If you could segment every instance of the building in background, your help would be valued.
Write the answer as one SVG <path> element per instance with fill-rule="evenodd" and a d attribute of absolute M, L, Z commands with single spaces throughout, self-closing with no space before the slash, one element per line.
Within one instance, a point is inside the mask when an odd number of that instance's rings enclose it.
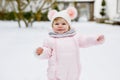
<path fill-rule="evenodd" d="M 67 7 L 71 5 L 75 6 L 78 10 L 78 15 L 77 20 L 87 21 L 91 21 L 97 19 L 95 18 L 99 18 L 103 17 L 100 15 L 100 11 L 102 7 L 101 4 L 102 4 L 102 0 L 57 0 L 59 8 L 61 9 L 65 9 Z M 106 12 L 106 16 L 111 20 L 112 20 L 117 17 L 118 19 L 120 16 L 120 0 L 105 0 L 106 4 L 106 8 L 105 6 Z"/>
<path fill-rule="evenodd" d="M 69 6 L 73 6 L 77 8 L 78 14 L 77 19 L 76 17 L 76 21 L 94 21 L 94 20 L 99 22 L 99 21 L 103 20 L 108 19 L 108 22 L 112 21 L 112 23 L 120 23 L 120 0 L 0 0 L 0 20 L 8 20 L 12 19 L 11 18 L 11 15 L 9 17 L 9 11 L 10 12 L 11 12 L 16 21 L 17 19 L 15 18 L 19 18 L 14 15 L 14 12 L 21 14 L 22 12 L 24 16 L 25 13 L 25 17 L 30 18 L 31 18 L 31 15 L 35 15 L 34 16 L 32 20 L 36 20 L 40 21 L 41 20 L 46 21 L 48 20 L 47 17 L 48 10 L 54 7 L 54 9 L 58 9 L 58 7 L 60 11 L 61 10 L 65 9 Z M 105 16 L 103 15 L 104 13 L 103 14 L 102 10 L 104 6 L 105 12 Z M 6 19 L 6 17 L 6 15 L 8 15 L 7 18 L 8 16 L 10 19 Z M 30 15 L 26 14 L 26 12 L 32 14 Z M 103 7 L 102 3 L 103 2 L 105 2 L 104 5 Z M 102 17 L 101 15 L 102 13 Z"/>
<path fill-rule="evenodd" d="M 78 21 L 93 21 L 94 19 L 94 0 L 57 0 L 58 5 L 60 9 L 61 10 L 67 8 L 69 6 L 73 6 L 77 8 L 78 14 L 76 21 L 77 20 Z"/>

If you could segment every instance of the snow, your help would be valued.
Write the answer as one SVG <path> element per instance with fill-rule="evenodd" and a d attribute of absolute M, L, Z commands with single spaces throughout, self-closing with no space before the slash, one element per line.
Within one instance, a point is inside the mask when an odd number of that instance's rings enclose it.
<path fill-rule="evenodd" d="M 0 80 L 47 80 L 47 60 L 41 60 L 35 57 L 35 49 L 40 46 L 42 45 L 43 40 L 47 37 L 47 33 L 51 30 L 50 23 L 51 22 L 34 22 L 33 27 L 27 28 L 26 29 L 23 23 L 21 28 L 19 28 L 17 22 L 11 21 L 0 21 Z M 78 33 L 79 32 L 83 34 L 95 34 L 93 35 L 104 34 L 105 36 L 105 43 L 101 45 L 85 48 L 80 49 L 80 53 L 81 71 L 80 80 L 120 80 L 120 41 L 120 26 L 118 25 L 100 24 L 93 22 L 77 22 L 79 23 L 73 22 L 72 26 L 73 25 L 76 29 Z"/>

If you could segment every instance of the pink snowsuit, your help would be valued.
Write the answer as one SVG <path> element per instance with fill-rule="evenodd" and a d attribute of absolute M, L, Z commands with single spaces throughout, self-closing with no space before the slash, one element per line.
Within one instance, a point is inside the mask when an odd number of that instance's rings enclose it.
<path fill-rule="evenodd" d="M 49 59 L 48 62 L 49 63 L 48 66 L 48 80 L 79 80 L 80 69 L 79 58 L 79 47 L 87 47 L 92 45 L 101 44 L 101 43 L 96 40 L 98 36 L 93 36 L 95 37 L 91 36 L 87 37 L 79 35 L 80 34 L 76 34 L 76 35 L 70 37 L 56 38 L 49 37 L 44 43 L 43 46 L 44 51 L 43 52 L 39 57 L 41 58 L 45 58 Z"/>

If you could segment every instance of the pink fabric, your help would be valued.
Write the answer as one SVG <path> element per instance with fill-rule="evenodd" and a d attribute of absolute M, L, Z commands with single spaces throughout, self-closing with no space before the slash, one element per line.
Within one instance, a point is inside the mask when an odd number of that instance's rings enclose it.
<path fill-rule="evenodd" d="M 87 47 L 98 44 L 102 44 L 96 41 L 98 40 L 96 40 L 98 36 L 87 36 L 89 37 L 82 36 L 78 34 L 76 34 L 76 35 L 72 37 L 56 38 L 51 38 L 51 37 L 46 40 L 43 45 L 43 47 L 44 51 L 42 55 L 40 55 L 40 58 L 49 59 L 48 62 L 49 60 L 48 69 L 48 80 L 79 80 L 80 69 L 79 54 L 79 48 Z"/>

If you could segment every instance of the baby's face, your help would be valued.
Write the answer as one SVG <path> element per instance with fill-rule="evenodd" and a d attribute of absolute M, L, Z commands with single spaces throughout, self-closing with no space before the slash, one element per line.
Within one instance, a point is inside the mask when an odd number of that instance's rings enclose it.
<path fill-rule="evenodd" d="M 67 21 L 62 18 L 57 18 L 59 19 L 54 20 L 53 25 L 53 30 L 55 33 L 62 34 L 66 32 L 70 29 L 69 24 L 66 22 Z"/>

